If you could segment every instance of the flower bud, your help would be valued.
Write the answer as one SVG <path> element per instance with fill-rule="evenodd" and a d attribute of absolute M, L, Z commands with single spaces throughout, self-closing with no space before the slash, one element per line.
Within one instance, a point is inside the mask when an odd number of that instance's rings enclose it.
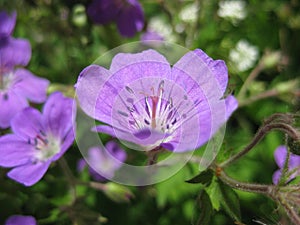
<path fill-rule="evenodd" d="M 126 187 L 115 183 L 110 182 L 110 183 L 105 184 L 105 188 L 103 190 L 106 196 L 117 203 L 127 202 L 131 201 L 129 200 L 134 197 L 133 193 Z"/>

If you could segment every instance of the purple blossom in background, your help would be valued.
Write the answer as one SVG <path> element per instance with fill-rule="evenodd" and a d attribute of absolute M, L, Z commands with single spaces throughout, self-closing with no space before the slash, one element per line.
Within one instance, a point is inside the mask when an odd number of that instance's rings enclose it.
<path fill-rule="evenodd" d="M 163 41 L 164 39 L 161 35 L 156 32 L 152 31 L 148 31 L 144 33 L 143 33 L 141 37 L 141 41 Z"/>
<path fill-rule="evenodd" d="M 280 176 L 281 177 L 287 155 L 287 147 L 285 146 L 280 146 L 275 150 L 274 155 L 274 157 L 277 164 L 279 168 L 273 175 L 273 182 L 274 184 L 278 184 L 280 180 Z M 288 181 L 289 181 L 296 177 L 300 175 L 300 156 L 290 153 L 290 158 L 288 164 L 288 171 L 290 172 L 294 170 L 295 170 L 295 174 L 294 172 L 289 178 Z"/>
<path fill-rule="evenodd" d="M 37 223 L 34 217 L 30 216 L 16 215 L 14 215 L 10 217 L 6 220 L 5 225 L 36 225 Z"/>
<path fill-rule="evenodd" d="M 172 68 L 164 56 L 153 50 L 149 50 L 134 54 L 119 53 L 113 59 L 109 70 L 97 65 L 88 66 L 81 72 L 76 85 L 76 91 L 81 108 L 91 117 L 108 125 L 99 125 L 96 130 L 138 145 L 147 151 L 159 147 L 178 152 L 193 150 L 207 142 L 226 121 L 231 114 L 237 107 L 237 100 L 231 95 L 223 99 L 228 79 L 227 68 L 223 60 L 213 60 L 199 49 L 184 55 Z"/>
<path fill-rule="evenodd" d="M 38 182 L 43 176 L 52 162 L 58 160 L 72 144 L 74 140 L 73 123 L 73 117 L 75 112 L 73 112 L 73 99 L 64 97 L 61 93 L 57 92 L 50 95 L 43 108 L 43 112 L 42 114 L 36 109 L 29 107 L 26 108 L 17 114 L 12 120 L 11 127 L 14 134 L 8 134 L 0 137 L 0 166 L 4 167 L 13 168 L 8 174 L 8 177 L 27 186 L 30 186 Z"/>
<path fill-rule="evenodd" d="M 82 171 L 87 164 L 89 165 L 89 172 L 95 181 L 104 181 L 113 177 L 116 170 L 118 170 L 126 159 L 126 152 L 121 148 L 120 148 L 118 144 L 113 141 L 111 141 L 106 144 L 105 148 L 101 147 L 93 147 L 89 149 L 86 158 L 87 162 L 83 159 L 79 160 L 78 167 L 79 171 Z"/>
<path fill-rule="evenodd" d="M 10 126 L 10 122 L 16 113 L 28 106 L 27 99 L 35 103 L 43 103 L 46 99 L 46 91 L 50 82 L 45 79 L 36 77 L 32 73 L 25 69 L 20 68 L 16 68 L 16 66 L 26 66 L 31 58 L 31 49 L 30 44 L 27 40 L 21 39 L 16 39 L 10 36 L 14 27 L 16 20 L 16 13 L 8 14 L 2 11 L 0 14 L 0 128 L 7 128 Z"/>
<path fill-rule="evenodd" d="M 141 31 L 144 25 L 144 15 L 143 10 L 140 4 L 137 0 L 95 0 L 87 7 L 87 13 L 93 22 L 99 24 L 106 24 L 110 22 L 115 21 L 117 24 L 118 29 L 121 35 L 127 37 L 131 37 L 135 35 L 135 33 Z"/>

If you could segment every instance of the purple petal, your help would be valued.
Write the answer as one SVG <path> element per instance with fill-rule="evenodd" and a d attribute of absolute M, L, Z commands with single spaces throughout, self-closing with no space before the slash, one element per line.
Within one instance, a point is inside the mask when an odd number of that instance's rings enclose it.
<path fill-rule="evenodd" d="M 5 225 L 36 225 L 37 223 L 34 217 L 30 216 L 16 215 L 14 215 L 10 217 L 6 220 Z"/>
<path fill-rule="evenodd" d="M 113 0 L 95 0 L 88 5 L 87 12 L 88 15 L 94 23 L 102 24 L 106 24 L 109 22 L 110 22 L 115 19 L 120 9 L 114 2 Z"/>
<path fill-rule="evenodd" d="M 0 68 L 5 69 L 11 69 L 15 66 L 19 65 L 22 66 L 26 66 L 28 63 L 31 57 L 31 48 L 30 44 L 27 40 L 23 39 L 8 38 L 4 40 L 2 39 L 1 38 L 0 47 Z"/>
<path fill-rule="evenodd" d="M 22 96 L 26 97 L 27 98 L 31 101 L 37 103 L 41 103 L 45 101 L 47 97 L 46 95 L 47 89 L 49 85 L 49 81 L 46 79 L 35 76 L 29 71 L 25 69 L 17 69 L 15 72 L 16 79 L 19 81 L 14 86 L 14 90 Z"/>
<path fill-rule="evenodd" d="M 13 134 L 8 134 L 1 137 L 0 138 L 0 166 L 7 167 L 12 167 L 30 163 L 33 158 L 34 154 L 34 150 L 33 145 L 29 144 L 24 140 L 17 136 Z"/>
<path fill-rule="evenodd" d="M 227 67 L 224 61 L 222 60 L 214 60 L 211 58 L 205 53 L 200 49 L 198 49 L 194 51 L 204 63 L 208 66 L 212 73 L 218 81 L 221 89 L 221 92 L 224 93 L 226 89 L 228 80 L 228 72 Z"/>
<path fill-rule="evenodd" d="M 131 37 L 135 35 L 135 33 L 141 31 L 144 26 L 144 14 L 141 6 L 138 1 L 130 1 L 133 3 L 128 3 L 129 5 L 123 7 L 117 17 L 117 25 L 120 32 L 122 36 L 127 37 Z"/>
<path fill-rule="evenodd" d="M 44 135 L 41 133 L 45 131 L 42 120 L 42 116 L 40 112 L 34 108 L 28 107 L 27 107 L 15 116 L 12 120 L 11 125 L 13 132 L 19 136 L 24 138 L 26 140 L 30 139 L 35 138 L 39 135 Z"/>
<path fill-rule="evenodd" d="M 289 164 L 290 169 L 294 169 L 298 167 L 299 173 L 300 171 L 300 157 L 299 155 L 291 154 Z"/>
<path fill-rule="evenodd" d="M 18 95 L 14 92 L 11 90 L 6 91 L 8 92 L 0 92 L 0 128 L 8 128 L 13 117 L 19 112 L 23 109 L 28 106 L 28 103 L 24 97 Z"/>
<path fill-rule="evenodd" d="M 62 139 L 66 136 L 73 126 L 73 122 L 75 117 L 75 108 L 73 104 L 75 104 L 74 100 L 71 98 L 64 97 L 61 92 L 56 92 L 52 94 L 51 94 L 48 99 L 44 106 L 43 111 L 44 123 L 47 131 L 52 133 L 55 137 L 59 137 Z"/>
<path fill-rule="evenodd" d="M 80 159 L 77 163 L 77 171 L 82 172 L 87 165 L 86 161 L 84 159 Z"/>
<path fill-rule="evenodd" d="M 234 96 L 230 95 L 225 99 L 226 109 L 226 119 L 228 119 L 231 115 L 238 107 L 238 102 L 236 98 Z"/>
<path fill-rule="evenodd" d="M 287 151 L 286 146 L 281 145 L 283 146 L 278 146 L 276 149 L 274 153 L 274 157 L 277 164 L 279 168 L 283 168 L 284 166 L 287 154 Z"/>
<path fill-rule="evenodd" d="M 148 41 L 163 41 L 164 39 L 161 35 L 156 32 L 148 31 L 144 33 L 143 33 L 141 37 L 141 41 L 145 42 Z"/>
<path fill-rule="evenodd" d="M 10 171 L 7 175 L 12 179 L 26 186 L 31 186 L 38 182 L 44 175 L 46 172 L 51 162 L 49 161 L 45 162 L 38 162 L 35 164 L 28 164 L 21 166 L 15 168 Z"/>
<path fill-rule="evenodd" d="M 107 142 L 105 146 L 107 151 L 108 151 L 108 153 L 112 154 L 116 159 L 122 162 L 124 162 L 127 156 L 125 151 L 115 142 L 114 141 L 111 141 Z"/>
<path fill-rule="evenodd" d="M 104 83 L 106 82 L 111 73 L 104 68 L 97 65 L 92 65 L 85 68 L 80 74 L 77 82 L 75 86 L 76 88 L 76 94 L 78 98 L 80 106 L 84 112 L 93 118 L 97 119 L 101 121 L 110 121 L 110 114 L 111 108 L 108 113 L 103 113 L 95 114 L 95 110 L 97 99 L 99 96 L 100 91 Z M 103 107 L 103 111 L 106 109 Z M 105 106 L 105 104 L 102 105 Z"/>
<path fill-rule="evenodd" d="M 3 11 L 4 12 L 0 12 L 0 38 L 2 37 L 6 37 L 11 35 L 15 26 L 16 21 L 16 17 L 17 15 L 15 11 L 10 14 L 7 13 Z"/>
<path fill-rule="evenodd" d="M 281 170 L 276 170 L 278 171 L 275 171 L 272 178 L 273 184 L 276 184 L 276 186 L 279 182 L 282 172 Z"/>

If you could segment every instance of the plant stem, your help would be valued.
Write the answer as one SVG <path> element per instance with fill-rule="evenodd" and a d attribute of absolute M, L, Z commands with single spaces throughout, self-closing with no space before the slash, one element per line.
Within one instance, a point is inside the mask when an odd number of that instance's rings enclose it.
<path fill-rule="evenodd" d="M 273 198 L 275 190 L 275 186 L 272 185 L 256 184 L 241 182 L 238 181 L 230 177 L 223 171 L 221 172 L 220 172 L 218 177 L 226 184 L 235 189 L 236 189 L 248 192 L 257 193 L 263 194 L 269 196 Z"/>
<path fill-rule="evenodd" d="M 234 155 L 227 160 L 220 164 L 220 167 L 225 167 L 243 156 L 249 152 L 256 144 L 258 144 L 265 135 L 272 130 L 279 130 L 286 133 L 287 134 L 292 138 L 295 140 L 297 140 L 300 138 L 299 133 L 297 133 L 295 129 L 291 126 L 287 124 L 283 123 L 274 123 L 270 122 L 269 124 L 266 124 L 258 130 L 251 142 L 240 152 Z"/>

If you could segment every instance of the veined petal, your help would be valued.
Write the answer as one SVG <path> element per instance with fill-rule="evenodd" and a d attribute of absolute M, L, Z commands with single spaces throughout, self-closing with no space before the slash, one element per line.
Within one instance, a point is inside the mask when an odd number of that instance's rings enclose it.
<path fill-rule="evenodd" d="M 129 5 L 128 6 L 124 6 L 120 11 L 117 17 L 117 25 L 120 32 L 122 36 L 129 37 L 131 37 L 135 35 L 135 33 L 141 31 L 144 26 L 144 14 L 141 6 L 138 1 L 130 1 L 134 3 L 128 3 Z"/>
<path fill-rule="evenodd" d="M 30 107 L 27 107 L 16 115 L 12 120 L 11 123 L 12 130 L 13 130 L 15 134 L 25 139 L 26 140 L 30 139 L 35 138 L 39 135 L 46 135 L 42 133 L 45 132 L 45 131 L 42 120 L 42 116 L 40 112 L 34 108 Z"/>
<path fill-rule="evenodd" d="M 1 92 L 0 90 L 0 128 L 8 128 L 10 125 L 12 118 L 19 112 L 23 109 L 28 106 L 28 103 L 24 97 L 18 95 L 14 92 L 11 90 L 6 91 L 8 92 Z"/>
<path fill-rule="evenodd" d="M 204 52 L 200 49 L 196 49 L 194 52 L 209 68 L 217 80 L 220 86 L 222 94 L 223 93 L 224 93 L 226 89 L 228 81 L 228 70 L 226 65 L 224 61 L 222 60 L 214 60 L 211 58 Z"/>
<path fill-rule="evenodd" d="M 16 215 L 14 215 L 10 217 L 6 220 L 5 225 L 36 225 L 37 223 L 34 217 L 30 216 Z"/>
<path fill-rule="evenodd" d="M 33 145 L 32 145 L 28 143 L 23 139 L 13 134 L 8 134 L 1 137 L 0 138 L 0 166 L 7 167 L 12 167 L 26 164 L 30 163 L 34 156 L 34 150 L 35 152 Z"/>
<path fill-rule="evenodd" d="M 51 162 L 49 161 L 45 162 L 38 162 L 34 164 L 26 164 L 22 166 L 17 167 L 11 170 L 7 175 L 12 179 L 26 186 L 31 186 L 38 182 L 44 175 L 46 172 Z"/>
<path fill-rule="evenodd" d="M 22 96 L 26 97 L 27 98 L 31 101 L 37 103 L 41 103 L 45 101 L 47 97 L 46 95 L 47 89 L 49 85 L 49 81 L 46 79 L 38 77 L 34 75 L 29 71 L 25 69 L 17 69 L 15 72 L 15 76 L 17 81 L 18 81 L 14 86 L 14 90 Z"/>
<path fill-rule="evenodd" d="M 48 99 L 44 106 L 43 111 L 43 120 L 45 125 L 45 129 L 56 137 L 63 139 L 69 131 L 73 126 L 73 120 L 75 117 L 75 107 L 73 107 L 74 101 L 72 98 L 68 98 L 63 96 L 61 92 L 56 92 L 52 94 L 51 94 Z"/>
<path fill-rule="evenodd" d="M 23 39 L 17 39 L 10 37 L 5 39 L 1 39 L 0 44 L 0 68 L 12 69 L 13 67 L 18 65 L 22 66 L 26 66 L 28 63 L 31 57 L 31 48 L 30 44 L 27 40 Z"/>
<path fill-rule="evenodd" d="M 80 106 L 86 114 L 93 118 L 103 121 L 110 121 L 110 105 L 107 106 L 105 103 L 102 104 L 101 111 L 105 113 L 96 113 L 96 104 L 97 100 L 100 96 L 99 95 L 100 91 L 104 84 L 110 76 L 110 72 L 104 68 L 97 65 L 90 65 L 81 72 L 75 86 L 76 88 L 76 92 L 79 102 Z"/>
<path fill-rule="evenodd" d="M 226 108 L 226 119 L 228 119 L 231 115 L 238 107 L 238 102 L 236 98 L 234 96 L 230 95 L 228 96 L 227 96 L 225 100 Z"/>
<path fill-rule="evenodd" d="M 0 13 L 0 38 L 2 37 L 6 37 L 12 34 L 13 30 L 15 26 L 16 21 L 16 17 L 17 15 L 15 11 L 10 14 L 9 14 L 4 11 L 3 11 L 1 12 Z"/>
<path fill-rule="evenodd" d="M 70 148 L 74 141 L 75 137 L 72 127 L 70 130 L 63 139 L 62 142 L 60 152 L 59 151 L 56 155 L 55 154 L 51 160 L 52 162 L 57 160 L 62 157 L 65 152 Z"/>

